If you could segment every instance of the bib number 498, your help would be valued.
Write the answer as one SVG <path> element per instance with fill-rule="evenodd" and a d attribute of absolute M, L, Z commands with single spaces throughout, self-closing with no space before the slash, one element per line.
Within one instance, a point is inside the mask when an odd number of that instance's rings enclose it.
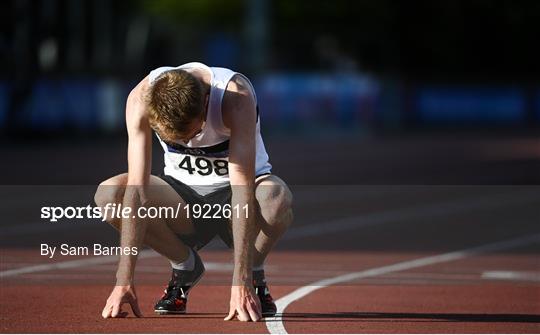
<path fill-rule="evenodd" d="M 217 160 L 211 161 L 202 157 L 196 157 L 194 160 L 194 164 L 192 164 L 192 156 L 185 156 L 179 164 L 179 168 L 186 170 L 190 174 L 198 173 L 200 175 L 205 176 L 209 175 L 213 172 L 219 176 L 223 176 L 228 174 L 228 162 L 225 160 Z"/>

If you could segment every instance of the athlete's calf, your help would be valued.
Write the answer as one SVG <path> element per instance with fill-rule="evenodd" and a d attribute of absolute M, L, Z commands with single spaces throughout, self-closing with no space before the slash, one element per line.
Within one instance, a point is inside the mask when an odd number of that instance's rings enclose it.
<path fill-rule="evenodd" d="M 266 175 L 258 178 L 256 182 L 256 198 L 259 209 L 257 222 L 260 228 L 260 231 L 257 236 L 255 244 L 256 251 L 254 255 L 254 267 L 262 265 L 268 254 L 276 243 L 286 231 L 293 221 L 293 212 L 292 208 L 293 196 L 288 186 L 278 177 L 274 175 Z"/>

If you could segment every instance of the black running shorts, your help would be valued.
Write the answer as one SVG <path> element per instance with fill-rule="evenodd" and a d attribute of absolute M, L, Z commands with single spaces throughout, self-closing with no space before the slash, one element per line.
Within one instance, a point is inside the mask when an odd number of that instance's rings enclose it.
<path fill-rule="evenodd" d="M 187 245 L 198 251 L 209 243 L 215 236 L 219 236 L 228 247 L 232 248 L 233 244 L 232 230 L 229 218 L 204 218 L 193 216 L 190 218 L 194 226 L 195 233 L 191 235 L 179 235 L 179 238 Z M 207 195 L 203 196 L 194 191 L 191 187 L 172 177 L 167 175 L 160 175 L 159 177 L 170 185 L 180 196 L 186 203 L 190 207 L 197 204 L 202 207 L 205 204 L 213 205 L 218 204 L 222 209 L 225 204 L 231 205 L 231 201 L 232 191 L 230 186 L 223 187 Z"/>

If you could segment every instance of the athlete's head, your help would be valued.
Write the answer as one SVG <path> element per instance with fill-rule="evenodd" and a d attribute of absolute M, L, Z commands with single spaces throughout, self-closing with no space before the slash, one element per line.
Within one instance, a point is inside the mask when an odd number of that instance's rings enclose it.
<path fill-rule="evenodd" d="M 164 140 L 179 140 L 188 141 L 200 132 L 204 123 L 206 104 L 205 90 L 201 81 L 186 71 L 177 69 L 165 72 L 157 77 L 150 89 L 148 98 L 149 110 L 149 119 L 150 125 L 159 135 Z"/>

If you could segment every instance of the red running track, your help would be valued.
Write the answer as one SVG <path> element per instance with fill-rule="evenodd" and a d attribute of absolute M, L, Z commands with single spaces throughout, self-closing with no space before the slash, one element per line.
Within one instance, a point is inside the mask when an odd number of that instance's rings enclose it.
<path fill-rule="evenodd" d="M 504 280 L 482 279 L 482 273 L 503 268 L 517 273 L 538 270 L 538 257 L 525 253 L 520 255 L 504 254 L 488 254 L 355 281 L 318 290 L 289 305 L 283 317 L 285 329 L 291 333 L 528 333 L 540 332 L 540 284 L 534 280 Z M 129 317 L 123 320 L 102 320 L 100 310 L 112 286 L 106 283 L 115 264 L 106 264 L 93 267 L 39 272 L 4 278 L 2 284 L 1 312 L 3 333 L 84 333 L 268 333 L 266 322 L 248 323 L 222 321 L 227 309 L 229 288 L 226 284 L 230 277 L 226 269 L 229 252 L 203 252 L 204 259 L 212 265 L 198 288 L 192 291 L 189 303 L 189 314 L 181 316 L 156 316 L 152 311 L 153 304 L 160 294 L 160 285 L 167 281 L 168 271 L 167 264 L 158 257 L 143 258 L 139 264 L 141 271 L 137 277 L 139 297 L 145 318 L 139 319 Z M 409 254 L 341 252 L 283 252 L 273 256 L 267 271 L 273 295 L 278 299 L 299 287 L 323 278 L 333 277 L 354 271 L 379 267 L 425 256 L 420 254 Z M 538 243 L 521 249 L 537 253 Z M 321 261 L 334 265 L 319 271 Z M 2 251 L 8 259 L 10 251 Z"/>

